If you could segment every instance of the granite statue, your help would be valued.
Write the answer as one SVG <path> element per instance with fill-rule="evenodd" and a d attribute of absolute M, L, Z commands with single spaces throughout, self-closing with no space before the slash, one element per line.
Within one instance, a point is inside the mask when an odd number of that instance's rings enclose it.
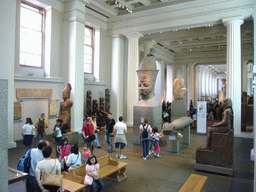
<path fill-rule="evenodd" d="M 105 111 L 108 112 L 110 111 L 110 90 L 109 89 L 105 89 Z"/>
<path fill-rule="evenodd" d="M 108 114 L 109 113 L 105 111 L 105 107 L 103 106 L 105 106 L 104 97 L 100 97 L 100 101 L 99 114 L 99 127 L 101 127 L 105 125 L 106 119 Z"/>
<path fill-rule="evenodd" d="M 173 92 L 174 100 L 182 100 L 185 93 L 187 89 L 185 87 L 184 83 L 184 79 L 182 78 L 177 78 L 174 80 L 173 87 Z"/>
<path fill-rule="evenodd" d="M 141 62 L 139 68 L 139 70 L 137 70 L 138 79 L 139 97 L 140 98 L 137 104 L 140 106 L 154 106 L 159 105 L 155 98 L 155 93 L 154 89 L 157 75 L 159 71 L 156 67 L 156 60 L 153 54 L 154 54 L 155 50 L 152 48 L 151 47 L 150 52 Z"/>
<path fill-rule="evenodd" d="M 97 118 L 98 104 L 98 103 L 96 99 L 94 99 L 93 102 L 93 106 L 92 115 L 95 115 Z"/>
<path fill-rule="evenodd" d="M 233 145 L 234 141 L 233 120 L 233 116 L 231 99 L 225 99 L 223 102 L 224 111 L 223 113 L 223 117 L 222 121 L 211 126 L 207 128 L 207 146 L 203 147 L 199 147 L 196 151 L 196 160 L 195 169 L 225 174 L 229 175 L 233 175 Z"/>
<path fill-rule="evenodd" d="M 210 149 L 211 149 L 212 135 L 213 132 L 226 133 L 230 131 L 233 127 L 232 128 L 233 122 L 233 117 L 232 106 L 232 102 L 230 98 L 228 98 L 223 101 L 223 105 L 224 111 L 222 115 L 223 117 L 221 122 L 214 124 L 211 126 L 207 128 L 207 144 L 205 148 Z"/>
<path fill-rule="evenodd" d="M 68 132 L 70 132 L 71 120 L 71 108 L 73 104 L 73 102 L 70 98 L 70 93 L 72 89 L 71 85 L 69 84 L 67 84 L 63 91 L 63 97 L 62 95 L 63 100 L 60 103 L 60 107 L 58 119 L 61 119 L 63 122 L 63 126 L 65 127 L 65 131 Z"/>
<path fill-rule="evenodd" d="M 87 91 L 86 104 L 86 113 L 88 116 L 89 117 L 93 116 L 92 115 L 92 101 L 91 100 L 92 96 L 92 92 L 89 90 Z"/>

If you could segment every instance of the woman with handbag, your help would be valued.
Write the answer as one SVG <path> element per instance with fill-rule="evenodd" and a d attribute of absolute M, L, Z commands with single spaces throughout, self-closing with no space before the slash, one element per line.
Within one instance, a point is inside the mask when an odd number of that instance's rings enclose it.
<path fill-rule="evenodd" d="M 68 167 L 68 171 L 70 171 L 70 169 L 74 168 L 81 165 L 82 164 L 81 161 L 81 153 L 79 151 L 78 145 L 76 144 L 72 146 L 71 149 L 71 154 L 67 157 L 63 158 L 66 159 L 66 166 Z"/>
<path fill-rule="evenodd" d="M 92 118 L 90 117 L 87 118 L 87 123 L 83 125 L 82 134 L 84 139 L 84 143 L 89 145 L 90 149 L 90 150 L 92 153 L 93 155 L 93 148 L 94 140 L 96 139 L 94 133 L 94 127 L 92 122 Z"/>
<path fill-rule="evenodd" d="M 62 183 L 63 177 L 61 174 L 61 169 L 59 161 L 56 159 L 50 158 L 50 157 L 52 153 L 52 148 L 51 146 L 47 146 L 42 149 L 43 157 L 44 155 L 44 160 L 41 161 L 37 164 L 35 172 L 37 182 L 42 192 L 48 192 L 48 191 L 52 192 L 56 192 L 62 187 Z"/>
<path fill-rule="evenodd" d="M 97 182 L 99 189 L 98 187 L 98 192 L 101 192 L 104 187 L 104 183 L 103 182 L 99 177 L 99 165 L 97 161 L 96 156 L 92 155 L 90 156 L 89 156 L 86 167 L 86 174 L 84 182 L 85 185 L 91 185 L 91 190 L 89 191 L 94 192 L 96 189 L 96 184 Z"/>

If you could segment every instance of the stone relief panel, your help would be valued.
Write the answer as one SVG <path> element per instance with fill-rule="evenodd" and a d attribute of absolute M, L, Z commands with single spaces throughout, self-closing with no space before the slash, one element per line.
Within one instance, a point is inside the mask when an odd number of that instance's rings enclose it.
<path fill-rule="evenodd" d="M 52 89 L 26 89 L 22 88 L 24 89 L 16 89 L 16 96 L 18 99 L 35 98 L 51 98 L 52 96 Z"/>
<path fill-rule="evenodd" d="M 20 120 L 21 118 L 21 104 L 18 102 L 14 102 L 14 120 Z"/>
<path fill-rule="evenodd" d="M 58 112 L 57 100 L 51 100 L 49 101 L 48 102 L 48 115 L 51 116 L 57 116 Z"/>

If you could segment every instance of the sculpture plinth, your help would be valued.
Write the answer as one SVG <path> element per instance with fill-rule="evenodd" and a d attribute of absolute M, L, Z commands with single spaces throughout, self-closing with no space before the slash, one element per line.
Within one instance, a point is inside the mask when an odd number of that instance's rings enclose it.
<path fill-rule="evenodd" d="M 139 127 L 144 120 L 144 118 L 148 118 L 149 122 L 148 123 L 152 128 L 154 127 L 158 127 L 159 132 L 161 132 L 162 122 L 161 116 L 162 112 L 162 110 L 161 106 L 134 106 L 133 109 L 134 109 L 133 132 L 133 143 L 136 144 L 140 144 L 139 135 L 140 132 Z"/>

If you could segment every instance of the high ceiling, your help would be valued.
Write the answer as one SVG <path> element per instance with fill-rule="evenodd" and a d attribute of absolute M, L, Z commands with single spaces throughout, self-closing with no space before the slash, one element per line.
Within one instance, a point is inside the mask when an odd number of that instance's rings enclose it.
<path fill-rule="evenodd" d="M 92 5 L 88 5 L 89 7 L 93 5 L 98 5 L 101 4 L 104 8 L 106 12 L 106 8 L 107 9 L 111 10 L 113 15 L 120 15 L 129 14 L 133 12 L 136 12 L 143 11 L 165 6 L 179 4 L 187 2 L 194 1 L 195 0 L 93 0 L 91 3 Z"/>
<path fill-rule="evenodd" d="M 174 54 L 177 60 L 182 60 L 185 58 L 192 58 L 196 55 L 200 55 L 200 57 L 208 56 L 213 58 L 222 57 L 222 62 L 218 63 L 212 63 L 210 62 L 206 64 L 215 64 L 216 71 L 224 73 L 226 70 L 225 63 L 227 38 L 226 35 L 227 33 L 225 25 L 219 24 L 217 25 L 208 25 L 200 27 L 194 28 L 179 29 L 175 30 L 176 29 L 161 31 L 155 31 L 144 33 L 140 39 L 140 43 L 154 40 L 158 45 Z M 152 11 L 156 8 L 177 4 L 194 1 L 196 0 L 93 0 L 89 6 L 93 8 L 97 7 L 98 11 L 101 6 L 102 13 L 109 17 L 113 17 L 126 14 L 131 14 L 142 11 L 148 10 Z M 249 52 L 253 51 L 253 24 L 252 20 L 247 20 L 241 27 L 242 51 L 242 56 L 246 56 Z M 132 13 L 129 13 L 128 10 L 132 10 Z"/>

